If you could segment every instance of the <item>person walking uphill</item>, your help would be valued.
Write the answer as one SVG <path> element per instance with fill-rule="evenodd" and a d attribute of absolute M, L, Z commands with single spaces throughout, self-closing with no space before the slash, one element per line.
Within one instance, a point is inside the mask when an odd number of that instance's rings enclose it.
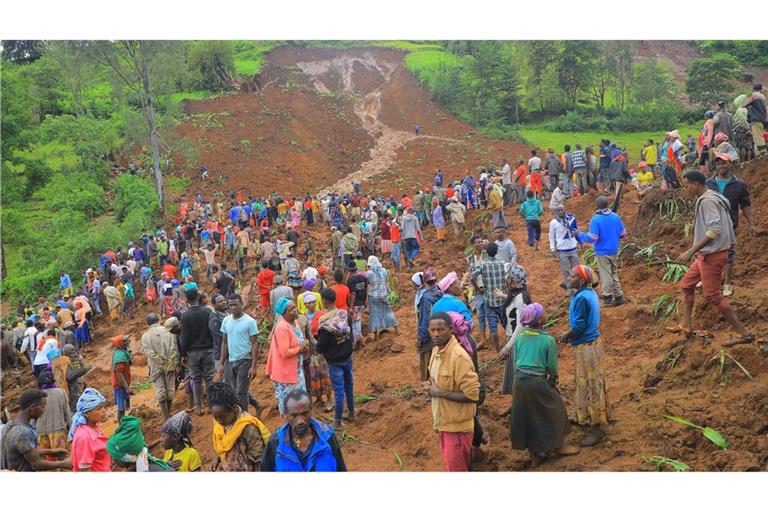
<path fill-rule="evenodd" d="M 580 263 L 577 250 L 577 243 L 576 234 L 578 229 L 575 217 L 571 214 L 567 213 L 564 207 L 560 207 L 555 210 L 555 218 L 550 222 L 549 229 L 549 240 L 550 250 L 558 260 L 563 278 L 561 286 L 566 289 L 569 280 L 570 270 L 576 265 Z"/>
<path fill-rule="evenodd" d="M 577 232 L 577 240 L 581 243 L 590 243 L 594 244 L 601 284 L 601 291 L 605 307 L 620 306 L 626 302 L 618 277 L 618 256 L 620 240 L 627 235 L 621 217 L 608 208 L 608 201 L 606 197 L 600 195 L 596 200 L 597 211 L 591 220 L 588 233 Z"/>
<path fill-rule="evenodd" d="M 721 194 L 707 188 L 705 184 L 706 178 L 701 171 L 689 171 L 684 177 L 688 193 L 697 198 L 694 208 L 694 242 L 691 248 L 680 255 L 677 260 L 682 263 L 696 257 L 680 283 L 683 296 L 683 312 L 681 316 L 681 329 L 688 334 L 691 330 L 691 319 L 695 298 L 695 290 L 697 283 L 701 281 L 705 299 L 719 310 L 720 314 L 740 336 L 725 343 L 726 346 L 752 342 L 755 338 L 736 317 L 728 301 L 722 294 L 721 287 L 723 270 L 727 263 L 729 250 L 735 242 L 736 238 L 731 218 L 729 201 Z"/>
<path fill-rule="evenodd" d="M 164 419 L 168 419 L 170 415 L 173 397 L 176 389 L 176 369 L 178 365 L 178 350 L 175 337 L 168 328 L 160 324 L 158 316 L 154 313 L 150 313 L 146 319 L 149 329 L 142 335 L 141 342 L 142 348 L 147 357 L 148 362 L 149 378 L 155 386 L 155 395 Z M 172 327 L 179 324 L 177 317 L 171 317 L 165 322 Z"/>
<path fill-rule="evenodd" d="M 527 449 L 531 459 L 531 467 L 536 467 L 543 461 L 554 454 L 571 455 L 579 453 L 579 448 L 565 445 L 564 438 L 571 429 L 563 401 L 557 388 L 558 378 L 558 354 L 557 345 L 554 338 L 541 329 L 545 319 L 543 306 L 537 302 L 524 306 L 520 319 L 523 329 L 518 333 L 514 343 L 515 369 L 513 388 L 513 399 L 510 418 L 510 436 L 512 448 L 520 450 Z"/>
<path fill-rule="evenodd" d="M 346 310 L 336 308 L 336 295 L 333 289 L 328 288 L 320 292 L 325 309 L 318 322 L 317 344 L 316 349 L 318 353 L 324 356 L 328 366 L 329 375 L 334 391 L 334 428 L 343 428 L 343 414 L 345 399 L 347 404 L 348 414 L 347 419 L 353 423 L 355 416 L 355 400 L 353 382 L 352 354 L 354 341 L 351 324 L 351 319 Z"/>
<path fill-rule="evenodd" d="M 584 447 L 595 445 L 605 437 L 604 427 L 608 424 L 608 405 L 606 387 L 604 352 L 599 330 L 600 318 L 600 307 L 597 295 L 591 287 L 593 278 L 591 269 L 586 265 L 581 264 L 571 269 L 569 287 L 576 291 L 571 298 L 569 309 L 569 322 L 570 330 L 563 335 L 560 341 L 574 346 L 575 358 L 575 406 L 577 423 L 591 428 L 590 432 L 579 444 Z"/>
<path fill-rule="evenodd" d="M 424 238 L 418 218 L 414 213 L 413 208 L 408 208 L 405 215 L 403 215 L 400 224 L 400 229 L 406 264 L 407 268 L 413 268 L 415 259 L 419 252 L 419 239 L 423 240 Z"/>
<path fill-rule="evenodd" d="M 528 190 L 526 194 L 527 199 L 520 205 L 519 213 L 524 217 L 527 229 L 528 243 L 529 247 L 534 247 L 537 251 L 541 235 L 541 224 L 540 219 L 544 211 L 540 200 L 535 198 L 532 190 Z"/>
<path fill-rule="evenodd" d="M 311 401 L 308 393 L 299 389 L 294 389 L 286 395 L 284 407 L 286 411 L 286 423 L 271 435 L 265 447 L 260 470 L 264 472 L 343 472 L 347 470 L 340 446 L 336 438 L 334 429 L 329 425 L 312 418 Z"/>
<path fill-rule="evenodd" d="M 202 403 L 202 382 L 205 381 L 206 391 L 212 385 L 215 366 L 213 354 L 213 339 L 209 330 L 208 325 L 211 313 L 210 309 L 200 304 L 198 291 L 196 287 L 185 288 L 185 295 L 190 307 L 181 315 L 181 341 L 180 354 L 182 358 L 182 364 L 188 364 L 192 385 L 192 389 L 195 412 L 198 416 L 203 416 Z"/>
<path fill-rule="evenodd" d="M 499 341 L 498 326 L 504 322 L 503 305 L 507 296 L 505 263 L 496 258 L 498 247 L 496 243 L 490 241 L 485 247 L 486 259 L 471 271 L 471 277 L 475 280 L 478 276 L 482 276 L 482 290 L 484 297 L 484 304 L 487 322 L 489 326 L 491 342 L 498 353 L 500 348 Z"/>
<path fill-rule="evenodd" d="M 480 380 L 470 356 L 453 335 L 451 317 L 446 313 L 435 313 L 430 317 L 429 326 L 430 335 L 434 344 L 429 364 L 429 382 L 423 382 L 423 388 L 431 398 L 433 421 L 433 427 L 439 434 L 439 440 L 445 471 L 470 471 L 471 448 L 474 429 L 474 419 L 476 412 L 476 404 L 480 397 Z"/>

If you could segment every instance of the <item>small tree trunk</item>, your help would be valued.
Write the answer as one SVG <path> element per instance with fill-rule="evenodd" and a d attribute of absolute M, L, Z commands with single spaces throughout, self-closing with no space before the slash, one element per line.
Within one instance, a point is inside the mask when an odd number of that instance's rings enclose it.
<path fill-rule="evenodd" d="M 158 207 L 160 211 L 160 215 L 164 217 L 165 211 L 163 181 L 160 159 L 159 139 L 155 117 L 151 79 L 146 58 L 144 46 L 140 40 L 142 82 L 145 99 L 144 105 L 146 118 L 149 126 L 150 138 L 158 199 Z"/>

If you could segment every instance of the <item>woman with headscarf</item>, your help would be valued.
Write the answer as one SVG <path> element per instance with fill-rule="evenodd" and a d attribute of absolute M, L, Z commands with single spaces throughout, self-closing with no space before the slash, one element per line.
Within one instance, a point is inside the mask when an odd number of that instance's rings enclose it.
<path fill-rule="evenodd" d="M 108 282 L 103 289 L 103 294 L 106 299 L 110 315 L 111 320 L 116 321 L 118 320 L 121 303 L 121 299 L 117 288 Z M 147 301 L 151 300 L 149 296 L 149 292 L 147 292 Z"/>
<path fill-rule="evenodd" d="M 455 312 L 462 315 L 468 324 L 470 332 L 472 328 L 472 317 L 471 312 L 467 306 L 462 300 L 458 298 L 462 293 L 459 287 L 459 282 L 456 272 L 452 271 L 439 281 L 437 286 L 442 293 L 441 297 L 432 307 L 431 313 L 446 312 Z"/>
<path fill-rule="evenodd" d="M 505 333 L 508 339 L 507 344 L 503 347 L 498 356 L 499 360 L 506 360 L 501 390 L 502 394 L 512 395 L 515 364 L 514 345 L 516 337 L 523 329 L 521 317 L 524 306 L 533 302 L 527 287 L 527 271 L 522 267 L 516 264 L 510 266 L 506 275 L 506 280 L 508 293 L 507 298 L 503 306 L 507 320 L 505 329 Z M 512 405 L 501 412 L 502 416 L 510 413 Z"/>
<path fill-rule="evenodd" d="M 753 158 L 754 142 L 751 132 L 750 124 L 748 121 L 748 110 L 742 105 L 748 96 L 743 94 L 734 99 L 734 104 L 735 110 L 732 117 L 733 133 L 733 142 L 738 150 L 741 161 L 746 161 Z"/>
<path fill-rule="evenodd" d="M 288 255 L 283 266 L 284 279 L 288 286 L 296 290 L 301 289 L 302 284 L 299 261 L 295 258 L 293 250 Z"/>
<path fill-rule="evenodd" d="M 37 419 L 36 428 L 38 436 L 39 447 L 45 449 L 61 449 L 62 453 L 66 449 L 67 433 L 71 425 L 71 414 L 67 394 L 65 390 L 57 386 L 52 371 L 45 369 L 38 376 L 38 388 L 46 392 L 46 406 L 42 416 Z M 56 456 L 50 455 L 45 458 L 50 461 L 57 460 Z"/>
<path fill-rule="evenodd" d="M 71 442 L 71 456 L 74 472 L 111 472 L 111 458 L 106 449 L 107 439 L 101 428 L 101 424 L 106 418 L 106 400 L 97 389 L 86 388 L 78 400 L 76 408 L 76 413 L 72 418 L 72 425 L 69 431 L 68 438 Z"/>
<path fill-rule="evenodd" d="M 308 308 L 305 299 L 311 296 L 315 296 L 315 306 L 319 305 L 321 307 L 315 307 L 315 310 L 322 310 L 320 294 L 314 290 L 317 283 L 317 279 L 307 279 L 302 282 L 303 293 L 298 294 L 297 301 L 297 307 L 300 315 L 306 315 Z"/>
<path fill-rule="evenodd" d="M 308 291 L 298 297 L 305 305 L 306 312 L 298 317 L 297 322 L 309 344 L 310 351 L 309 356 L 304 358 L 304 373 L 307 391 L 314 400 L 323 406 L 326 413 L 334 409 L 331 399 L 331 384 L 328 372 L 328 367 L 323 357 L 318 354 L 316 336 L 318 335 L 319 321 L 322 314 L 316 306 L 322 305 L 322 299 L 318 300 L 316 292 Z M 324 395 L 328 398 L 324 401 Z"/>
<path fill-rule="evenodd" d="M 270 342 L 270 347 L 266 367 L 266 373 L 273 382 L 280 415 L 284 417 L 284 397 L 293 389 L 297 387 L 306 391 L 303 370 L 303 354 L 307 349 L 302 330 L 295 324 L 299 314 L 295 302 L 285 297 L 281 297 L 274 307 L 275 314 L 282 316 L 274 326 Z"/>
<path fill-rule="evenodd" d="M 127 415 L 120 418 L 118 427 L 106 443 L 106 449 L 116 464 L 125 471 L 148 472 L 156 472 L 175 471 L 170 464 L 151 455 L 146 445 L 141 429 L 141 420 L 133 416 Z"/>
<path fill-rule="evenodd" d="M 334 427 L 338 429 L 342 427 L 343 414 L 345 397 L 349 414 L 348 419 L 354 422 L 355 415 L 354 410 L 355 400 L 353 386 L 352 363 L 353 342 L 351 318 L 345 310 L 336 308 L 336 292 L 331 288 L 326 288 L 321 294 L 326 311 L 318 320 L 317 352 L 323 355 L 328 365 L 329 375 L 334 391 L 335 406 Z"/>
<path fill-rule="evenodd" d="M 191 472 L 199 470 L 202 465 L 199 453 L 193 446 L 191 438 L 191 434 L 193 426 L 190 415 L 185 411 L 180 411 L 166 420 L 161 427 L 162 439 L 162 447 L 166 450 L 162 459 L 181 472 Z"/>
<path fill-rule="evenodd" d="M 437 199 L 433 199 L 432 202 L 432 213 L 431 211 L 432 222 L 435 227 L 436 231 L 437 243 L 444 243 L 445 239 L 445 222 L 442 208 Z"/>
<path fill-rule="evenodd" d="M 186 279 L 186 277 L 190 276 L 192 271 L 192 263 L 189 257 L 187 252 L 183 252 L 181 255 L 181 259 L 179 263 L 179 267 L 181 274 L 182 279 Z"/>
<path fill-rule="evenodd" d="M 212 467 L 213 471 L 237 472 L 242 471 L 259 471 L 265 446 L 270 436 L 270 432 L 260 420 L 241 409 L 235 391 L 230 384 L 222 382 L 215 382 L 208 388 L 208 399 L 214 421 L 212 435 L 213 447 L 217 455 Z"/>
<path fill-rule="evenodd" d="M 575 381 L 575 397 L 574 401 L 577 423 L 590 428 L 590 433 L 579 442 L 582 447 L 595 445 L 605 437 L 604 427 L 608 424 L 609 415 L 606 388 L 605 356 L 599 330 L 600 318 L 600 302 L 592 286 L 593 276 L 590 267 L 582 264 L 576 266 L 571 270 L 569 286 L 576 291 L 572 296 L 569 308 L 569 322 L 570 330 L 562 336 L 561 341 L 574 347 L 575 361 L 574 367 Z"/>
<path fill-rule="evenodd" d="M 390 291 L 388 281 L 388 271 L 383 268 L 378 258 L 374 256 L 369 256 L 367 263 L 368 271 L 366 275 L 368 283 L 369 330 L 374 336 L 374 340 L 378 339 L 380 332 L 394 327 L 395 335 L 399 335 L 398 328 L 398 323 L 389 300 Z"/>
<path fill-rule="evenodd" d="M 558 378 L 557 344 L 554 338 L 541 329 L 545 319 L 543 306 L 537 302 L 524 306 L 520 321 L 525 328 L 517 336 L 515 343 L 515 369 L 512 409 L 510 417 L 510 437 L 513 450 L 528 450 L 531 460 L 531 467 L 536 467 L 549 457 L 555 455 L 573 455 L 579 452 L 578 448 L 564 444 L 564 436 L 570 432 L 570 425 L 563 401 L 556 386 Z"/>

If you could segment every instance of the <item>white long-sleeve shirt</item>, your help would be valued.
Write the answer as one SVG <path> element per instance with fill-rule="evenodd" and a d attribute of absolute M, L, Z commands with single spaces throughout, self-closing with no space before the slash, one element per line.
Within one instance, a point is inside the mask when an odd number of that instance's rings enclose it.
<path fill-rule="evenodd" d="M 575 218 L 569 214 L 566 216 L 565 225 L 557 217 L 551 221 L 549 227 L 549 235 L 550 249 L 552 252 L 559 251 L 570 251 L 576 249 L 577 245 L 577 241 L 575 235 L 577 228 Z"/>
<path fill-rule="evenodd" d="M 565 197 L 561 190 L 559 186 L 554 189 L 551 197 L 550 204 L 550 209 L 554 209 L 556 207 L 563 206 L 564 204 Z"/>

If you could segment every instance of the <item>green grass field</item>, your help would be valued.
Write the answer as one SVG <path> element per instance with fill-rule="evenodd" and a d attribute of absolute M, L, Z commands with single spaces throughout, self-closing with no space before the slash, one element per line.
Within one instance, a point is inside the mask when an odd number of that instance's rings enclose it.
<path fill-rule="evenodd" d="M 235 53 L 235 67 L 238 74 L 242 76 L 251 76 L 257 74 L 266 61 L 265 54 L 271 50 L 285 43 L 281 41 L 233 41 Z"/>
<path fill-rule="evenodd" d="M 663 131 L 619 132 L 559 132 L 544 130 L 533 127 L 524 127 L 517 131 L 526 143 L 545 149 L 552 147 L 558 152 L 562 151 L 565 144 L 570 144 L 573 148 L 577 142 L 584 146 L 592 144 L 597 147 L 601 139 L 606 138 L 621 147 L 626 147 L 629 153 L 630 161 L 635 162 L 639 161 L 640 152 L 644 143 L 649 139 L 656 141 L 663 141 Z M 682 125 L 677 127 L 683 140 L 690 134 L 696 135 L 700 129 L 698 125 Z"/>

